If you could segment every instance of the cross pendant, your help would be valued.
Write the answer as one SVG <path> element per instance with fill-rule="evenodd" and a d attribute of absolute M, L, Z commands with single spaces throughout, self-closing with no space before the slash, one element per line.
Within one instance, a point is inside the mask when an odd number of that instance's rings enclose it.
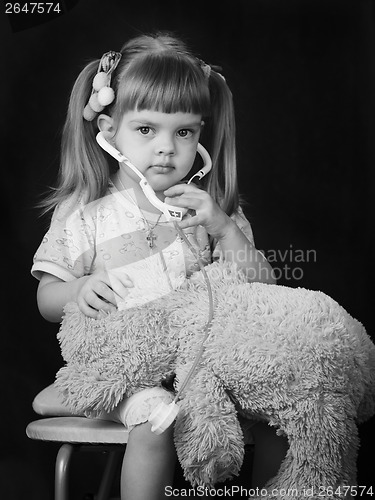
<path fill-rule="evenodd" d="M 154 246 L 154 240 L 158 239 L 156 238 L 158 237 L 154 235 L 152 231 L 150 231 L 146 238 L 147 239 L 149 248 L 153 248 Z"/>

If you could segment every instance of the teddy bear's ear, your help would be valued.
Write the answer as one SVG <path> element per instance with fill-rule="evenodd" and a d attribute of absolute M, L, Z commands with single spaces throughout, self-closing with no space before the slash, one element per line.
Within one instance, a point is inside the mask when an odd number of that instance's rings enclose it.
<path fill-rule="evenodd" d="M 203 485 L 212 486 L 217 483 L 238 475 L 244 458 L 244 446 L 243 435 L 234 405 L 224 389 L 210 371 L 201 369 L 194 377 L 179 403 L 180 408 L 175 427 L 175 443 L 179 460 L 183 469 L 185 478 L 193 485 Z"/>

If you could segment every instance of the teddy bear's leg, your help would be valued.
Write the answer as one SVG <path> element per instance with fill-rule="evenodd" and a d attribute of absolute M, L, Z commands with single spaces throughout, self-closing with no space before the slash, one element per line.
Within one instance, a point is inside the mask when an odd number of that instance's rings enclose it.
<path fill-rule="evenodd" d="M 194 376 L 187 388 L 182 400 L 178 403 L 180 408 L 175 427 L 175 443 L 179 459 L 186 479 L 194 486 L 201 485 L 212 486 L 238 474 L 244 458 L 244 447 L 243 434 L 237 416 L 235 407 L 217 378 L 209 370 L 201 369 L 198 374 Z"/>
<path fill-rule="evenodd" d="M 273 491 L 291 491 L 290 496 L 298 500 L 304 500 L 308 497 L 314 499 L 340 498 L 340 492 L 343 486 L 354 485 L 356 477 L 356 461 L 358 445 L 358 432 L 349 400 L 348 407 L 344 410 L 342 404 L 343 398 L 330 395 L 325 399 L 322 393 L 317 399 L 312 396 L 310 400 L 297 403 L 297 407 L 293 409 L 293 413 L 302 417 L 289 419 L 287 409 L 284 415 L 280 417 L 281 429 L 288 435 L 289 449 L 277 475 L 267 483 L 266 487 L 269 493 Z"/>

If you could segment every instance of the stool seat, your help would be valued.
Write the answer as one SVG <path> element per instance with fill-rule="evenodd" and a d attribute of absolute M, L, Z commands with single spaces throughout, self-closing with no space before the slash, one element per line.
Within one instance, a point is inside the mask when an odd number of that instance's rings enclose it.
<path fill-rule="evenodd" d="M 77 413 L 73 413 L 72 410 L 63 403 L 54 384 L 51 384 L 45 388 L 37 394 L 32 403 L 32 407 L 36 413 L 42 416 L 83 416 L 83 414 Z"/>
<path fill-rule="evenodd" d="M 64 416 L 64 417 L 45 418 L 31 422 L 26 429 L 27 436 L 31 439 L 46 441 L 54 441 L 68 443 L 91 444 L 126 444 L 128 439 L 128 433 L 122 424 L 106 420 L 85 418 L 85 417 Z"/>

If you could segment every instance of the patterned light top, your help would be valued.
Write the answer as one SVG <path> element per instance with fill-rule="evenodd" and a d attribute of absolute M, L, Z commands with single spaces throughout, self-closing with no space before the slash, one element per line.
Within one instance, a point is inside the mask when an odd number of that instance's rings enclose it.
<path fill-rule="evenodd" d="M 120 275 L 125 272 L 133 281 L 135 287 L 130 289 L 125 301 L 120 301 L 117 305 L 121 309 L 143 304 L 160 297 L 179 287 L 187 277 L 199 269 L 199 264 L 189 248 L 178 234 L 172 222 L 167 222 L 164 216 L 140 210 L 134 202 L 134 192 L 119 192 L 111 182 L 106 195 L 102 198 L 86 205 L 79 201 L 68 200 L 57 207 L 53 215 L 50 227 L 36 253 L 31 271 L 33 276 L 40 280 L 42 273 L 48 273 L 57 277 L 64 281 L 69 281 L 101 271 L 109 271 L 109 275 Z M 208 236 L 202 225 L 184 230 L 185 235 L 198 252 L 204 266 L 220 257 L 220 244 L 217 244 L 211 255 Z M 253 244 L 253 236 L 250 224 L 240 209 L 232 218 L 247 237 Z M 153 249 L 148 245 L 147 237 L 152 227 L 155 238 Z"/>

